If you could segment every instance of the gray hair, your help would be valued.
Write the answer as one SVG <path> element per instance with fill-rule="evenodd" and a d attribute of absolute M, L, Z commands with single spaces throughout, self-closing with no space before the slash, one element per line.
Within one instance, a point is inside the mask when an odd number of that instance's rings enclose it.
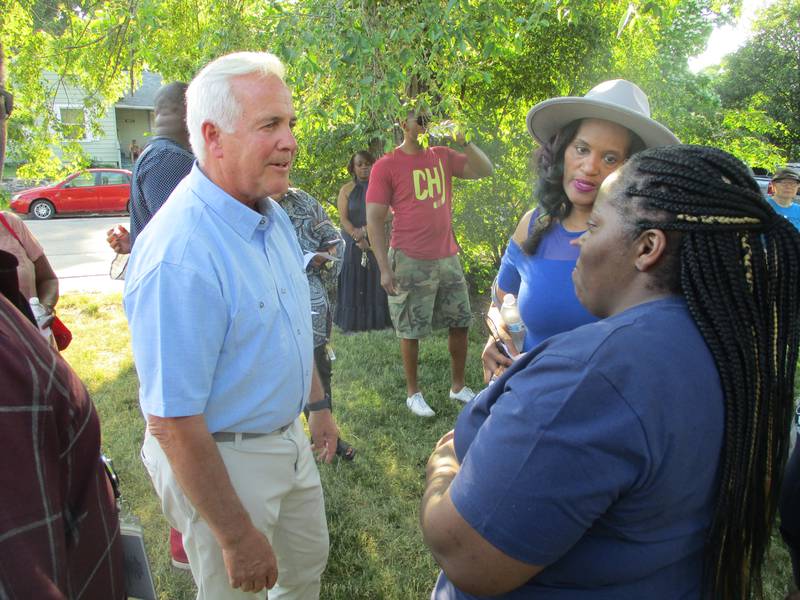
<path fill-rule="evenodd" d="M 265 52 L 237 52 L 220 57 L 211 62 L 202 69 L 191 82 L 186 92 L 187 113 L 186 118 L 190 144 L 197 159 L 202 165 L 206 155 L 205 143 L 202 132 L 203 122 L 210 122 L 227 132 L 233 131 L 236 122 L 241 116 L 241 105 L 231 90 L 230 81 L 233 77 L 255 74 L 265 76 L 276 76 L 283 82 L 285 69 L 279 58 L 273 54 Z"/>

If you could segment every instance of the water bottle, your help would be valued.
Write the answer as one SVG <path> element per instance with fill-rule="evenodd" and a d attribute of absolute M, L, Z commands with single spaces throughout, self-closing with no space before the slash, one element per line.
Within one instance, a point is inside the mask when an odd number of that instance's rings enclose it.
<path fill-rule="evenodd" d="M 44 328 L 41 327 L 41 323 L 49 317 L 49 313 L 47 311 L 41 304 L 38 297 L 31 297 L 29 302 L 32 312 L 35 318 L 41 334 L 45 339 L 49 339 L 51 335 L 51 330 L 49 326 Z"/>
<path fill-rule="evenodd" d="M 515 296 L 509 293 L 505 295 L 503 301 L 500 313 L 507 328 L 511 336 L 513 342 L 518 352 L 522 352 L 523 347 L 526 334 L 526 328 L 524 323 L 521 318 Z"/>

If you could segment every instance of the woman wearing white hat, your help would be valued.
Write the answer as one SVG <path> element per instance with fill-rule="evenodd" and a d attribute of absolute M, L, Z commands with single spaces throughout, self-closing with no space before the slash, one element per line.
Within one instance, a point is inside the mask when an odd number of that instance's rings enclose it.
<path fill-rule="evenodd" d="M 630 82 L 622 79 L 602 82 L 582 97 L 560 97 L 547 100 L 533 107 L 527 117 L 528 131 L 542 146 L 537 152 L 537 185 L 533 195 L 539 207 L 524 215 L 510 241 L 502 261 L 495 288 L 495 312 L 507 293 L 515 294 L 527 331 L 523 348 L 515 348 L 506 332 L 502 334 L 512 354 L 529 350 L 551 336 L 596 320 L 579 302 L 574 292 L 571 276 L 579 250 L 569 243 L 584 232 L 600 184 L 633 154 L 646 148 L 679 143 L 677 137 L 667 128 L 651 119 L 648 100 L 642 89 Z M 491 337 L 483 353 L 484 373 L 486 381 L 511 364 L 512 360 L 502 354 Z"/>

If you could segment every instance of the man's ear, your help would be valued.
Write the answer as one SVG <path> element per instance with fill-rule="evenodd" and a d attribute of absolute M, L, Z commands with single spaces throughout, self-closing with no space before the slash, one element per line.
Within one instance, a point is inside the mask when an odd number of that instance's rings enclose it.
<path fill-rule="evenodd" d="M 668 240 L 666 234 L 661 229 L 648 229 L 641 233 L 638 238 L 636 244 L 636 250 L 637 254 L 635 260 L 636 269 L 641 272 L 649 272 L 656 268 L 666 253 Z"/>
<path fill-rule="evenodd" d="M 217 158 L 221 158 L 223 154 L 220 137 L 221 130 L 216 124 L 208 121 L 204 121 L 201 127 L 201 130 L 205 145 L 207 155 Z"/>

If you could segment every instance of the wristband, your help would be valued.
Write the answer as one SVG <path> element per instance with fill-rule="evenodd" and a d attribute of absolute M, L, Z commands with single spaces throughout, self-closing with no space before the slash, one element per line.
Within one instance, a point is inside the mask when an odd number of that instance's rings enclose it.
<path fill-rule="evenodd" d="M 309 412 L 315 412 L 326 409 L 332 409 L 330 395 L 326 394 L 323 399 L 315 402 L 308 403 L 306 406 Z"/>

